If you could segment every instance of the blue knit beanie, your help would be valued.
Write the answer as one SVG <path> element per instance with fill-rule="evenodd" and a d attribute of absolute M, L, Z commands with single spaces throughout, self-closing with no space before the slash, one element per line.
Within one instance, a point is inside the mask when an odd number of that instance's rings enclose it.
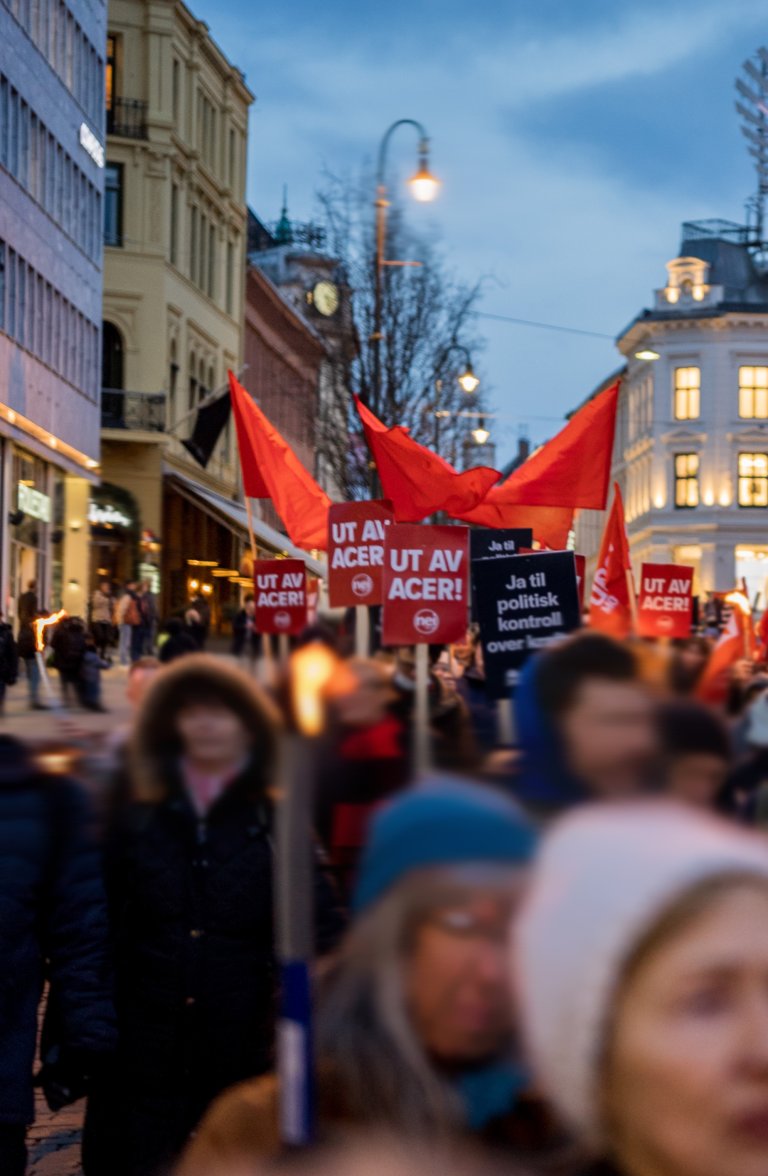
<path fill-rule="evenodd" d="M 532 859 L 536 842 L 535 831 L 522 811 L 500 794 L 482 785 L 435 781 L 401 795 L 377 815 L 372 823 L 367 844 L 362 856 L 353 905 L 356 914 L 368 907 L 411 871 L 432 867 L 475 864 L 524 865 Z"/>

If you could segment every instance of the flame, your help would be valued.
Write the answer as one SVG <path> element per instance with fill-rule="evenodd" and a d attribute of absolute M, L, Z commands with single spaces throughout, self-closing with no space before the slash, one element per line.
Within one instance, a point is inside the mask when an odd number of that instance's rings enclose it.
<path fill-rule="evenodd" d="M 296 651 L 291 658 L 291 672 L 292 694 L 297 725 L 304 735 L 315 736 L 322 732 L 324 720 L 323 691 L 338 666 L 338 658 L 328 647 L 319 642 L 313 642 Z"/>
<path fill-rule="evenodd" d="M 735 607 L 744 616 L 751 616 L 752 611 L 750 603 L 747 597 L 743 592 L 737 590 L 729 593 L 725 596 L 725 602 Z"/>
<path fill-rule="evenodd" d="M 33 627 L 35 636 L 35 648 L 37 653 L 42 653 L 45 647 L 44 632 L 47 627 L 57 624 L 61 619 L 67 615 L 65 610 L 62 609 L 57 612 L 44 617 L 37 618 L 33 623 Z"/>

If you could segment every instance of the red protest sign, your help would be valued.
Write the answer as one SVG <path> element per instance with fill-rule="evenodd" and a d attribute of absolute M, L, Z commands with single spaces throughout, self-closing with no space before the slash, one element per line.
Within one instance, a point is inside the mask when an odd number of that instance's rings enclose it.
<path fill-rule="evenodd" d="M 386 531 L 394 517 L 391 503 L 385 500 L 354 503 L 333 503 L 329 509 L 328 572 L 329 600 L 332 607 L 381 604 L 382 599 L 382 578 L 384 559 L 384 542 Z"/>
<path fill-rule="evenodd" d="M 638 599 L 638 634 L 644 637 L 686 637 L 690 635 L 692 616 L 692 589 L 694 568 L 671 564 L 644 564 L 641 569 L 641 584 Z"/>
<path fill-rule="evenodd" d="M 255 609 L 255 627 L 259 633 L 297 635 L 307 626 L 307 596 L 305 563 L 300 560 L 272 560 L 259 560 L 254 563 Z"/>
<path fill-rule="evenodd" d="M 468 614 L 468 578 L 469 556 L 468 527 L 426 526 L 415 524 L 392 524 L 387 531 L 384 548 L 383 644 L 402 645 L 418 643 L 446 643 L 462 639 L 466 633 Z"/>

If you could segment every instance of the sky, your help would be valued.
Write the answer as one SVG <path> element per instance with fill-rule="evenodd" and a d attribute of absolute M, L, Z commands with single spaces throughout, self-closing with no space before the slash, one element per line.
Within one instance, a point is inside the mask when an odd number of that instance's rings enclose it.
<path fill-rule="evenodd" d="M 486 345 L 474 364 L 490 397 L 498 464 L 513 456 L 520 434 L 538 443 L 558 430 L 563 417 L 622 361 L 611 340 L 653 299 L 653 290 L 665 284 L 665 263 L 679 252 L 681 222 L 710 216 L 742 221 L 744 202 L 757 185 L 734 107 L 734 80 L 746 59 L 768 40 L 765 0 L 471 0 L 387 0 L 285 0 L 270 6 L 254 0 L 187 0 L 232 62 L 240 67 L 257 98 L 251 111 L 247 199 L 260 218 L 277 220 L 285 182 L 293 218 L 311 220 L 323 173 L 359 175 L 374 161 L 382 134 L 396 118 L 415 118 L 424 124 L 431 138 L 433 168 L 443 182 L 435 205 L 406 204 L 409 223 L 438 235 L 448 268 L 468 284 L 483 279 L 481 311 L 575 328 L 611 338 L 548 331 L 481 318 L 477 328 Z M 395 187 L 415 166 L 416 142 L 406 127 L 393 137 L 390 153 Z"/>

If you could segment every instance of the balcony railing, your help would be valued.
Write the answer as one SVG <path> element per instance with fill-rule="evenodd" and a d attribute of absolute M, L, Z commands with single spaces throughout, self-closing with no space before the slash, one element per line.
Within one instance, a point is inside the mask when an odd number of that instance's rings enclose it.
<path fill-rule="evenodd" d="M 110 389 L 102 389 L 101 408 L 101 427 L 107 429 L 118 429 L 157 432 L 164 432 L 166 423 L 166 393 L 147 393 Z"/>
<path fill-rule="evenodd" d="M 107 133 L 116 136 L 134 139 L 144 139 L 148 138 L 147 125 L 147 101 L 113 97 L 110 109 L 107 110 Z"/>

